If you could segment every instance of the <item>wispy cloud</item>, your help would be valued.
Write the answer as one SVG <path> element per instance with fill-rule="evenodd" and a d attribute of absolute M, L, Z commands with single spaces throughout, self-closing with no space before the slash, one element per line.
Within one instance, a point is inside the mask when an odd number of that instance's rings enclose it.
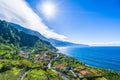
<path fill-rule="evenodd" d="M 48 38 L 52 38 L 56 39 L 63 40 L 67 37 L 66 36 L 55 33 L 54 31 L 49 29 L 42 21 L 42 20 L 31 8 L 27 3 L 27 2 L 24 1 L 26 0 L 0 0 L 0 19 L 15 23 L 19 24 L 27 28 L 40 32 L 40 33 Z"/>

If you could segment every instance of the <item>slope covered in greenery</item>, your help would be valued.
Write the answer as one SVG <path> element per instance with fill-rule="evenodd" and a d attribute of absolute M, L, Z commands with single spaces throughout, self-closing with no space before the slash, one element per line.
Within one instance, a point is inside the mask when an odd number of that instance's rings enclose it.
<path fill-rule="evenodd" d="M 27 48 L 34 47 L 38 48 L 51 49 L 55 49 L 49 42 L 45 41 L 42 40 L 37 37 L 26 33 L 15 28 L 11 23 L 4 21 L 0 21 L 0 43 L 8 44 L 12 44 L 16 46 L 17 47 L 29 47 Z"/>

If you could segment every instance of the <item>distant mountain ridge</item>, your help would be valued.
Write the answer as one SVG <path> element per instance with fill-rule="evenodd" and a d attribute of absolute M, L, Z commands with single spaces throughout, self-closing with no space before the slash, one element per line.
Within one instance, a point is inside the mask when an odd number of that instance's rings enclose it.
<path fill-rule="evenodd" d="M 49 39 L 45 37 L 38 32 L 30 29 L 25 28 L 17 24 L 11 23 L 14 27 L 25 32 L 29 34 L 34 35 L 38 37 L 43 40 L 50 42 L 53 46 L 57 47 L 61 47 L 72 46 L 76 46 L 85 47 L 89 45 L 79 44 L 78 44 L 70 42 L 64 41 L 53 39 Z"/>
<path fill-rule="evenodd" d="M 54 46 L 61 47 L 65 47 L 72 46 L 85 47 L 89 45 L 79 44 L 70 42 L 57 40 L 53 39 L 49 39 L 49 40 Z"/>

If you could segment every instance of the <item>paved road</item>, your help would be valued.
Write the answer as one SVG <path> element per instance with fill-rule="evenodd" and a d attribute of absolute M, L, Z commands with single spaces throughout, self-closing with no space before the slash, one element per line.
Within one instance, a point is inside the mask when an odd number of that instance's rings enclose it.
<path fill-rule="evenodd" d="M 16 80 L 25 80 L 23 79 L 24 77 L 26 72 L 30 70 L 31 69 L 25 68 L 19 73 L 18 79 Z"/>
<path fill-rule="evenodd" d="M 75 76 L 73 77 L 77 77 L 77 75 L 73 72 L 75 71 L 71 70 L 69 71 Z"/>
<path fill-rule="evenodd" d="M 59 54 L 57 54 L 57 56 L 53 59 L 51 59 L 48 65 L 48 68 L 52 70 L 54 72 L 60 75 L 63 79 L 64 80 L 70 80 L 64 75 L 63 75 L 59 72 L 52 68 L 51 65 L 52 61 L 59 57 Z"/>
<path fill-rule="evenodd" d="M 70 80 L 64 75 L 60 76 L 65 80 Z"/>

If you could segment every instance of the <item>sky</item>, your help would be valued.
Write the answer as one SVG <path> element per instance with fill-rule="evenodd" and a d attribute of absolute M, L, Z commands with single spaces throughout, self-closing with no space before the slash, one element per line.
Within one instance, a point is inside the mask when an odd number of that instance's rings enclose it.
<path fill-rule="evenodd" d="M 39 32 L 43 35 L 49 38 L 52 38 L 62 40 L 66 40 L 72 42 L 84 44 L 97 45 L 104 45 L 111 44 L 115 45 L 119 44 L 120 46 L 120 0 L 0 0 L 0 17 L 1 19 L 16 23 L 31 29 L 35 30 Z M 55 12 L 54 13 L 50 13 L 45 9 L 49 9 L 50 8 L 46 7 L 43 10 L 42 5 L 47 2 L 51 2 L 55 8 L 51 12 Z M 46 14 L 46 11 L 48 13 L 50 14 Z M 48 6 L 47 3 L 46 6 Z M 17 4 L 12 4 L 15 3 Z"/>
<path fill-rule="evenodd" d="M 43 21 L 41 17 L 39 17 L 37 13 L 36 14 L 25 0 L 0 0 L 0 19 L 2 20 L 6 20 L 6 21 L 18 24 L 26 28 L 28 28 L 39 32 L 43 35 L 48 38 L 52 38 L 56 39 L 63 40 L 67 37 L 66 36 L 59 34 L 55 33 L 54 30 L 50 29 L 49 28 Z"/>

